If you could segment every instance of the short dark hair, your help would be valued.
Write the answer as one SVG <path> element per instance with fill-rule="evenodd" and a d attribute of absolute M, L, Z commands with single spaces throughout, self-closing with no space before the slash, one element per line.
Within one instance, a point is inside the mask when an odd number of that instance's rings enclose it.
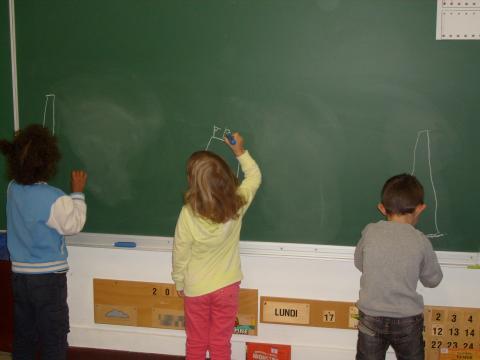
<path fill-rule="evenodd" d="M 57 138 L 46 128 L 37 124 L 32 124 L 16 132 L 12 142 L 5 139 L 0 140 L 0 151 L 6 156 L 7 162 L 7 173 L 8 177 L 23 185 L 29 185 L 41 181 L 47 181 L 55 175 L 57 168 L 57 164 L 61 156 L 57 144 Z"/>
<path fill-rule="evenodd" d="M 413 213 L 418 205 L 422 205 L 424 202 L 424 188 L 415 176 L 407 174 L 401 174 L 392 177 L 387 180 L 382 188 L 381 197 L 381 201 L 386 210 L 387 214 L 397 214 L 401 215 Z"/>

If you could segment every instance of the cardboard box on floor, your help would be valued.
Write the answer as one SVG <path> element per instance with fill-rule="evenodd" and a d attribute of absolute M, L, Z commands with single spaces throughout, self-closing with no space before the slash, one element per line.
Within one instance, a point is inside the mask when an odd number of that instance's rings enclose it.
<path fill-rule="evenodd" d="M 246 360 L 291 360 L 291 346 L 289 345 L 272 344 L 260 343 L 246 342 L 247 351 L 247 355 Z"/>

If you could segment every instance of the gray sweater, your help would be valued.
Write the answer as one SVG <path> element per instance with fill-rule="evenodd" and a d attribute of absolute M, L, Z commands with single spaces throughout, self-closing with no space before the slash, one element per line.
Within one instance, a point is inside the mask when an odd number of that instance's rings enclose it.
<path fill-rule="evenodd" d="M 362 233 L 362 237 L 356 247 L 354 258 L 355 265 L 362 273 L 360 283 L 359 299 L 357 305 L 360 310 L 367 315 L 399 318 L 413 316 L 423 313 L 423 297 L 416 292 L 418 280 L 426 287 L 436 287 L 442 279 L 443 275 L 430 241 L 424 234 L 409 224 L 405 224 L 389 221 L 380 221 L 366 226 Z"/>

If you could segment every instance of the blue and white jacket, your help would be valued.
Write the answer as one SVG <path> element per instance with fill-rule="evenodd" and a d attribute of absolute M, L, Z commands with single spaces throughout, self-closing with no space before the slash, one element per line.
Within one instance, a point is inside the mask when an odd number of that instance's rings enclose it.
<path fill-rule="evenodd" d="M 8 185 L 7 196 L 7 244 L 12 264 L 12 271 L 16 273 L 36 274 L 68 271 L 67 252 L 64 235 L 72 235 L 81 231 L 86 221 L 86 206 L 83 193 L 74 193 L 69 196 L 59 189 L 51 186 L 46 183 L 38 183 L 30 185 L 21 185 L 13 181 Z"/>

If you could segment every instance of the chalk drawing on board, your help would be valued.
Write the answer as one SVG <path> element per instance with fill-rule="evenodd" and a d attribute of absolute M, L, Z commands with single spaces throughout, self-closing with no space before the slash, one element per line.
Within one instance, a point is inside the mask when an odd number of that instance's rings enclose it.
<path fill-rule="evenodd" d="M 45 101 L 43 117 L 43 127 L 46 127 L 46 119 L 47 111 L 49 103 L 49 100 L 52 99 L 51 103 L 52 111 L 52 126 L 51 128 L 53 136 L 55 133 L 55 98 L 56 98 L 55 94 L 46 94 L 45 97 Z"/>
<path fill-rule="evenodd" d="M 437 218 L 438 210 L 438 200 L 437 193 L 434 182 L 432 168 L 431 159 L 430 136 L 430 132 L 429 128 L 424 130 L 418 131 L 413 153 L 413 163 L 412 168 L 411 175 L 415 175 L 416 161 L 416 153 L 418 145 L 422 136 L 426 137 L 427 145 L 427 157 L 428 161 L 430 182 L 432 189 L 434 197 L 435 206 L 434 211 L 434 218 L 435 232 L 427 235 L 427 237 L 432 238 L 436 238 L 441 237 L 447 235 L 439 230 Z"/>
<path fill-rule="evenodd" d="M 225 142 L 224 138 L 227 132 L 228 133 L 232 131 L 228 128 L 224 128 L 223 133 L 221 137 L 216 133 L 221 132 L 222 128 L 218 127 L 215 125 L 213 125 L 213 132 L 206 146 L 205 150 L 208 151 L 209 148 L 213 139 L 218 141 Z M 237 179 L 239 175 L 240 165 L 238 161 L 237 160 L 237 169 L 236 173 Z"/>

